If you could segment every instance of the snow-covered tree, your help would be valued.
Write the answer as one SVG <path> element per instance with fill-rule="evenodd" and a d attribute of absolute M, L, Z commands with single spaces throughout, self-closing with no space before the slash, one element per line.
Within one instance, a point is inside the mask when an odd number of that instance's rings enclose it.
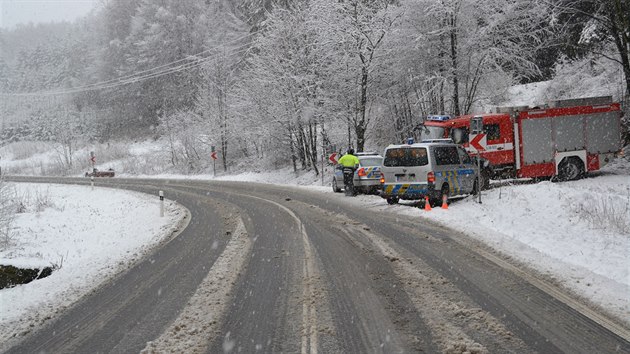
<path fill-rule="evenodd" d="M 355 85 L 356 89 L 347 91 L 346 95 L 350 96 L 352 101 L 347 101 L 346 106 L 349 110 L 346 117 L 355 134 L 357 151 L 363 151 L 366 140 L 366 134 L 370 121 L 370 116 L 368 111 L 370 103 L 370 91 L 375 89 L 374 77 L 380 73 L 381 68 L 379 60 L 387 55 L 383 48 L 387 36 L 398 17 L 390 4 L 388 0 L 369 1 L 359 0 L 351 0 L 341 3 L 340 10 L 343 20 L 343 27 L 337 27 L 340 37 L 344 39 L 348 55 L 342 63 L 346 65 L 345 76 L 350 85 Z M 348 84 L 342 86 L 348 89 Z"/>
<path fill-rule="evenodd" d="M 604 55 L 609 59 L 621 65 L 624 73 L 626 90 L 626 94 L 630 96 L 630 3 L 626 0 L 555 0 L 553 9 L 560 14 L 567 14 L 571 16 L 586 19 L 583 25 L 579 40 L 575 45 L 579 47 L 587 47 L 598 51 L 600 55 Z M 608 43 L 612 43 L 617 50 L 616 56 L 608 56 L 604 49 Z"/>
<path fill-rule="evenodd" d="M 288 9 L 276 8 L 265 21 L 261 35 L 253 42 L 252 55 L 248 61 L 243 89 L 251 97 L 247 98 L 261 108 L 264 120 L 270 127 L 277 127 L 273 133 L 284 132 L 284 136 L 278 139 L 285 145 L 281 149 L 289 152 L 295 168 L 298 159 L 303 168 L 312 168 L 318 173 L 319 150 L 321 139 L 327 140 L 323 135 L 327 117 L 324 113 L 330 97 L 325 94 L 324 89 L 326 82 L 332 80 L 333 72 L 329 71 L 332 62 L 338 58 L 333 55 L 337 53 L 335 37 L 329 37 L 327 27 L 321 25 L 327 21 L 334 23 L 334 18 L 330 18 L 329 5 L 335 5 L 327 1 L 314 1 L 308 4 L 304 3 L 296 4 Z"/>
<path fill-rule="evenodd" d="M 223 0 L 209 4 L 199 24 L 207 34 L 204 43 L 205 54 L 201 72 L 202 78 L 199 84 L 197 96 L 197 110 L 204 121 L 203 132 L 210 138 L 208 143 L 217 147 L 224 171 L 228 171 L 228 159 L 232 153 L 230 144 L 234 144 L 235 150 L 239 150 L 238 145 L 234 143 L 243 132 L 238 130 L 238 121 L 236 109 L 236 85 L 239 80 L 240 67 L 251 40 L 247 30 L 249 27 L 241 18 L 239 10 L 231 2 Z M 246 155 L 248 148 L 241 143 L 240 151 Z"/>
<path fill-rule="evenodd" d="M 144 121 L 144 125 L 156 124 L 158 115 L 168 115 L 174 111 L 193 109 L 198 81 L 201 76 L 194 55 L 202 51 L 204 35 L 197 28 L 199 16 L 204 13 L 205 0 L 182 1 L 174 0 L 144 1 L 140 4 L 132 22 L 131 32 L 127 39 L 130 48 L 126 58 L 128 72 L 141 79 L 136 83 L 128 86 L 136 105 L 141 108 L 140 115 Z M 164 68 L 170 70 L 169 75 L 150 77 L 155 73 L 164 72 Z"/>

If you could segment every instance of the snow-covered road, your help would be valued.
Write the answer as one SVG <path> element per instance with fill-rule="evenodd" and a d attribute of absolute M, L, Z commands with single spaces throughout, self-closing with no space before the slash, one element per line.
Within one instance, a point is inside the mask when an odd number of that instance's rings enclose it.
<path fill-rule="evenodd" d="M 276 185 L 299 184 L 304 188 L 317 191 L 359 206 L 382 212 L 416 216 L 421 220 L 437 222 L 462 232 L 563 286 L 626 323 L 630 317 L 630 261 L 627 256 L 630 252 L 630 163 L 619 159 L 603 172 L 578 181 L 559 183 L 513 184 L 503 183 L 484 193 L 481 205 L 471 198 L 454 201 L 446 211 L 436 207 L 429 213 L 410 204 L 389 206 L 379 197 L 362 195 L 355 198 L 346 198 L 340 194 L 333 194 L 330 187 L 318 185 L 321 181 L 305 173 L 296 179 L 289 171 L 224 176 L 220 179 L 257 182 L 271 182 Z M 37 323 L 72 303 L 109 277 L 124 269 L 171 232 L 171 227 L 185 212 L 171 204 L 166 218 L 159 218 L 157 197 L 108 189 L 73 186 L 16 184 L 21 200 L 43 203 L 39 212 L 36 205 L 27 206 L 25 213 L 19 214 L 14 226 L 14 235 L 9 246 L 0 251 L 0 263 L 22 266 L 36 266 L 63 265 L 52 276 L 30 284 L 0 291 L 0 334 L 13 335 L 18 330 L 7 329 L 19 323 L 18 329 L 24 331 L 30 323 Z M 198 176 L 194 179 L 205 179 L 211 176 Z"/>
<path fill-rule="evenodd" d="M 499 322 L 504 321 L 522 342 L 515 343 L 513 339 L 497 338 L 484 341 L 483 345 L 495 349 L 490 351 L 501 351 L 511 346 L 537 348 L 542 351 L 555 351 L 561 348 L 601 348 L 605 346 L 610 349 L 615 347 L 615 343 L 621 343 L 612 330 L 598 329 L 598 337 L 585 338 L 582 334 L 595 323 L 601 323 L 588 316 L 576 316 L 575 312 L 569 311 L 565 304 L 575 309 L 571 303 L 575 304 L 574 299 L 568 298 L 558 301 L 554 291 L 536 291 L 544 288 L 534 284 L 546 283 L 532 278 L 530 274 L 523 278 L 513 265 L 501 265 L 502 260 L 494 261 L 484 253 L 486 248 L 477 246 L 473 239 L 447 228 L 433 225 L 429 220 L 461 228 L 473 218 L 474 224 L 484 226 L 478 230 L 471 229 L 467 232 L 477 238 L 481 238 L 487 234 L 504 234 L 506 226 L 492 228 L 493 224 L 504 225 L 503 221 L 485 222 L 494 214 L 507 217 L 514 217 L 520 220 L 532 217 L 540 219 L 539 224 L 549 228 L 549 221 L 535 213 L 539 209 L 544 215 L 555 209 L 538 208 L 525 204 L 518 204 L 515 200 L 529 201 L 531 195 L 536 196 L 538 192 L 555 195 L 559 193 L 569 198 L 576 189 L 587 190 L 596 185 L 607 186 L 601 190 L 596 188 L 591 190 L 595 195 L 600 195 L 611 186 L 614 190 L 624 183 L 618 180 L 619 174 L 608 173 L 590 179 L 600 181 L 595 184 L 587 180 L 575 182 L 554 184 L 548 183 L 502 187 L 493 189 L 484 195 L 484 204 L 480 206 L 473 201 L 463 200 L 453 203 L 447 212 L 438 208 L 428 212 L 407 205 L 389 206 L 380 198 L 369 196 L 350 198 L 332 192 L 329 187 L 313 186 L 305 188 L 295 188 L 284 185 L 267 186 L 258 184 L 221 182 L 209 183 L 202 181 L 152 181 L 133 179 L 107 179 L 99 182 L 125 187 L 134 185 L 141 190 L 146 190 L 147 185 L 163 184 L 164 188 L 173 189 L 168 193 L 177 194 L 181 197 L 190 196 L 194 200 L 187 200 L 193 213 L 213 212 L 207 206 L 214 206 L 218 200 L 229 199 L 231 203 L 238 203 L 238 207 L 247 210 L 248 217 L 243 218 L 252 220 L 250 225 L 256 249 L 248 259 L 250 264 L 246 269 L 245 273 L 240 275 L 232 301 L 241 305 L 247 301 L 248 306 L 243 307 L 238 314 L 230 312 L 230 318 L 252 318 L 248 320 L 213 322 L 212 326 L 221 326 L 223 333 L 239 334 L 240 345 L 253 345 L 249 339 L 256 335 L 255 346 L 274 343 L 268 340 L 272 334 L 283 328 L 282 322 L 292 323 L 300 313 L 313 313 L 308 308 L 300 312 L 301 304 L 289 301 L 292 297 L 276 303 L 277 308 L 269 307 L 269 301 L 285 293 L 286 279 L 294 277 L 296 272 L 302 274 L 300 266 L 293 266 L 283 255 L 291 256 L 294 261 L 309 259 L 320 259 L 323 272 L 318 278 L 324 279 L 315 293 L 320 291 L 330 295 L 312 299 L 329 303 L 317 306 L 317 316 L 306 317 L 306 323 L 313 319 L 313 325 L 334 328 L 333 332 L 340 333 L 334 337 L 325 336 L 309 338 L 307 342 L 316 343 L 321 340 L 331 340 L 330 345 L 348 346 L 345 340 L 356 338 L 351 330 L 357 326 L 353 321 L 354 316 L 347 316 L 341 309 L 337 308 L 329 313 L 320 309 L 339 305 L 339 300 L 349 301 L 362 312 L 357 317 L 376 325 L 365 332 L 370 334 L 367 338 L 374 338 L 383 333 L 383 328 L 393 328 L 389 320 L 390 316 L 383 313 L 379 320 L 375 320 L 375 313 L 381 311 L 399 311 L 380 307 L 360 296 L 354 287 L 358 286 L 362 289 L 378 289 L 387 293 L 370 293 L 369 299 L 382 295 L 386 299 L 397 299 L 394 304 L 408 310 L 411 308 L 405 299 L 398 299 L 395 295 L 401 285 L 419 305 L 417 312 L 425 308 L 427 298 L 437 298 L 442 299 L 455 291 L 457 297 L 442 303 L 460 303 L 457 301 L 472 301 L 470 309 L 482 308 L 490 319 L 494 318 Z M 474 333 L 478 336 L 480 328 L 476 324 L 470 328 L 459 322 L 458 311 L 452 313 L 452 318 L 440 318 L 447 312 L 440 311 L 433 313 L 415 313 L 411 316 L 416 320 L 408 328 L 396 333 L 391 342 L 392 347 L 407 348 L 410 344 L 405 341 L 402 333 L 413 328 L 414 333 L 421 329 L 421 322 L 417 322 L 419 318 L 426 318 L 436 331 L 430 341 L 422 345 L 427 348 L 440 347 L 447 347 L 456 339 L 455 332 L 449 331 L 443 333 L 437 330 L 452 325 L 466 333 Z M 86 300 L 93 300 L 89 306 L 79 310 L 71 309 L 73 316 L 63 316 L 66 325 L 51 330 L 65 330 L 57 338 L 58 348 L 70 348 L 77 343 L 65 339 L 75 328 L 74 321 L 83 322 L 85 317 L 84 312 L 95 309 L 94 314 L 102 317 L 97 321 L 107 321 L 111 317 L 107 313 L 117 313 L 119 307 L 108 307 L 111 297 L 97 297 L 98 293 Z M 205 220 L 204 216 L 192 218 L 196 221 L 182 235 L 189 231 L 186 237 L 180 236 L 173 242 L 167 244 L 165 248 L 188 246 L 198 257 L 200 246 L 187 242 L 189 238 L 197 239 L 208 247 L 215 241 L 205 236 L 202 230 L 209 230 L 208 225 L 199 224 L 199 220 Z M 535 237 L 530 240 L 522 238 L 532 245 L 501 248 L 486 240 L 487 244 L 521 262 L 525 263 L 518 252 L 521 248 L 529 249 L 540 248 L 537 253 L 542 254 L 536 260 L 553 259 L 551 254 L 542 252 L 545 247 L 537 244 L 542 236 Z M 102 330 L 93 328 L 80 332 L 78 343 L 85 346 L 91 343 L 100 343 L 100 339 L 112 336 L 114 332 L 120 334 L 118 322 Z M 281 241 L 292 243 L 297 242 L 293 225 L 297 219 L 307 234 L 303 235 L 317 251 L 317 257 L 301 254 L 300 250 L 310 248 L 305 246 L 277 244 Z M 417 293 L 418 286 L 425 285 L 434 290 L 435 280 L 442 280 L 439 284 L 457 284 L 457 289 L 444 289 L 440 296 L 434 295 L 427 297 L 423 290 Z M 144 303 L 149 298 L 160 296 L 162 284 L 170 284 L 174 277 L 169 280 L 155 280 L 157 285 L 142 287 L 145 297 L 138 300 Z M 44 328 L 37 336 L 33 336 L 28 346 L 19 348 L 45 348 L 51 335 L 50 328 Z M 147 316 L 147 312 L 137 313 L 135 317 L 130 317 L 128 312 L 118 314 L 118 319 L 131 318 L 130 326 L 141 326 L 138 333 L 143 333 L 141 322 L 136 319 Z M 362 266 L 368 264 L 383 272 L 393 266 L 394 273 L 386 276 L 372 277 L 370 271 L 364 272 Z M 146 345 L 143 341 L 155 338 L 156 332 L 144 337 L 134 337 L 134 348 Z M 562 240 L 562 230 L 548 229 L 546 238 Z M 215 338 L 209 343 L 200 343 L 216 349 L 222 345 L 223 338 Z M 278 322 L 270 319 L 283 308 L 287 315 L 283 321 Z M 503 200 L 515 199 L 507 203 L 525 211 L 521 215 L 508 209 L 512 206 L 501 205 Z M 189 260 L 188 256 L 184 257 L 167 254 L 164 258 L 168 264 L 172 259 Z M 294 340 L 300 338 L 300 334 L 291 332 L 290 340 L 282 345 L 295 345 Z M 150 310 L 161 314 L 168 306 L 158 306 Z M 189 269 L 189 266 L 178 266 L 174 273 L 177 278 L 183 269 Z M 516 242 L 521 237 L 519 232 L 512 235 L 504 235 Z M 563 278 L 548 270 L 547 281 L 551 276 L 564 282 Z M 127 281 L 121 290 L 133 288 L 136 283 Z M 525 226 L 516 225 L 512 229 L 527 233 Z M 432 278 L 427 279 L 427 272 L 431 269 L 438 273 Z M 152 262 L 148 267 L 140 267 L 150 271 L 156 267 Z M 295 277 L 298 284 L 309 276 Z M 398 266 L 397 262 L 404 259 L 410 263 Z M 583 232 L 585 226 L 577 224 L 576 230 Z M 289 289 L 301 289 L 300 285 L 292 284 Z M 559 198 L 543 199 L 549 204 Z M 208 268 L 204 266 L 199 274 L 204 275 Z M 574 183 L 586 183 L 588 187 L 578 185 L 574 187 Z M 266 289 L 275 289 L 275 293 L 265 293 Z M 620 235 L 624 236 L 625 232 L 621 223 Z M 537 268 L 534 264 L 527 263 L 528 268 Z M 500 304 L 498 309 L 486 304 Z M 174 313 L 163 319 L 167 323 Z M 215 237 L 222 237 L 225 233 L 219 232 Z M 282 217 L 284 212 L 294 217 Z M 342 270 L 347 278 L 339 277 Z M 258 321 L 269 325 L 257 326 Z M 132 306 L 133 302 L 125 300 L 128 306 Z M 569 191 L 558 190 L 558 188 L 569 188 Z M 466 340 L 466 345 L 477 345 Z M 122 281 L 116 281 L 115 285 L 122 285 Z M 552 232 L 557 232 L 559 236 L 553 237 Z M 306 287 L 306 294 L 313 290 Z M 124 299 L 136 299 L 135 295 Z M 362 343 L 371 347 L 374 343 Z M 517 252 L 510 255 L 513 247 Z M 134 279 L 145 279 L 143 275 Z M 120 292 L 116 292 L 112 296 L 117 297 Z M 266 204 L 276 205 L 275 209 Z M 502 244 L 511 245 L 506 240 Z M 223 299 L 220 303 L 225 303 L 228 299 Z M 566 223 L 560 227 L 568 228 Z M 561 242 L 552 244 L 562 246 Z M 260 202 L 265 205 L 253 205 Z M 530 218 L 528 226 L 533 224 Z M 573 219 L 573 223 L 582 222 Z M 563 230 L 570 234 L 572 230 Z M 591 257 L 598 256 L 597 251 Z M 207 260 L 206 256 L 198 260 Z M 316 330 L 308 333 L 320 333 Z M 619 210 L 617 205 L 612 210 Z M 583 209 L 576 209 L 580 214 Z M 128 272 L 121 279 L 132 273 Z M 466 321 L 473 319 L 466 316 Z M 348 242 L 348 236 L 353 242 Z M 14 353 L 20 351 L 14 348 Z M 457 221 L 463 222 L 460 226 Z M 331 321 L 330 316 L 336 319 Z M 486 333 L 491 336 L 496 334 Z M 609 203 L 619 202 L 615 200 Z"/>
<path fill-rule="evenodd" d="M 420 220 L 430 220 L 455 229 L 483 242 L 495 250 L 563 285 L 579 296 L 600 307 L 610 314 L 630 325 L 630 235 L 630 161 L 618 158 L 602 171 L 580 180 L 560 183 L 545 182 L 525 184 L 502 183 L 483 193 L 481 206 L 471 197 L 453 202 L 447 211 L 436 207 L 429 213 L 414 207 L 412 203 L 390 206 L 380 197 L 361 195 L 351 199 L 351 203 L 375 210 L 418 216 Z M 252 173 L 221 177 L 222 180 L 246 181 L 279 184 L 297 184 L 312 190 L 333 194 L 329 185 L 323 186 L 316 176 L 304 174 L 296 178 L 289 170 L 280 172 Z M 340 194 L 335 197 L 345 198 Z"/>

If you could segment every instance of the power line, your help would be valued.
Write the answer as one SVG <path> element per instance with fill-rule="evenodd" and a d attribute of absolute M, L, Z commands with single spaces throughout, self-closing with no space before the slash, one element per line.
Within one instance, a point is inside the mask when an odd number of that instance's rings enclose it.
<path fill-rule="evenodd" d="M 71 89 L 59 91 L 45 91 L 26 93 L 17 93 L 13 94 L 1 93 L 2 96 L 22 97 L 41 96 L 51 96 L 75 93 L 94 91 L 114 88 L 131 84 L 146 80 L 163 76 L 191 69 L 199 66 L 215 58 L 212 56 L 201 59 L 197 59 L 196 61 L 173 67 L 160 71 L 140 76 L 131 77 L 124 80 L 114 81 L 107 84 L 95 86 L 71 88 Z M 245 51 L 248 49 L 246 48 L 239 51 L 233 52 L 234 55 Z"/>
<path fill-rule="evenodd" d="M 21 94 L 15 94 L 15 96 L 36 96 L 57 95 L 73 93 L 85 92 L 108 89 L 114 88 L 131 84 L 175 73 L 184 71 L 198 67 L 215 58 L 213 57 L 207 57 L 194 62 L 187 63 L 176 67 L 173 67 L 159 72 L 147 74 L 142 76 L 136 77 L 106 85 L 101 85 L 101 86 L 82 89 L 72 89 L 64 91 L 45 92 Z M 240 50 L 232 52 L 231 54 L 238 54 L 247 51 L 248 47 Z"/>
<path fill-rule="evenodd" d="M 218 54 L 197 58 L 196 57 L 215 50 L 224 45 L 214 47 L 184 58 L 152 68 L 119 77 L 118 78 L 72 88 L 66 90 L 44 91 L 24 93 L 0 93 L 0 96 L 27 97 L 28 96 L 43 96 L 58 95 L 108 89 L 123 86 L 158 77 L 195 68 L 215 58 Z M 230 54 L 238 54 L 247 50 L 248 42 L 235 47 Z M 258 32 L 252 32 L 227 42 L 226 43 L 233 43 L 254 35 Z M 192 61 L 173 67 L 170 65 L 183 62 L 191 59 Z M 155 69 L 167 68 L 163 70 L 155 71 Z M 238 50 L 233 50 L 237 48 L 242 48 Z"/>
<path fill-rule="evenodd" d="M 217 45 L 212 48 L 210 48 L 198 53 L 190 55 L 184 58 L 152 68 L 126 75 L 113 79 L 97 83 L 90 84 L 73 88 L 76 89 L 115 82 L 129 78 L 137 75 L 142 74 L 159 69 L 181 62 L 192 59 L 198 60 L 194 57 L 201 56 L 207 53 L 215 50 L 221 46 Z M 255 31 L 226 42 L 222 45 L 233 43 L 254 35 L 259 32 Z M 242 45 L 236 47 L 242 47 Z"/>

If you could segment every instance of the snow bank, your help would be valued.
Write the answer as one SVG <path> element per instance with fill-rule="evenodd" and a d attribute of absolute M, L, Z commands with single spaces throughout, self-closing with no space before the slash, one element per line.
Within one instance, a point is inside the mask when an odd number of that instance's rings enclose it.
<path fill-rule="evenodd" d="M 172 233 L 174 228 L 186 213 L 184 208 L 172 202 L 167 202 L 166 217 L 160 218 L 158 198 L 144 194 L 110 189 L 75 186 L 24 184 L 15 184 L 18 200 L 27 201 L 37 196 L 40 212 L 28 205 L 25 213 L 19 214 L 13 224 L 13 237 L 7 242 L 0 244 L 0 264 L 20 266 L 54 266 L 59 267 L 49 277 L 14 287 L 0 290 L 0 342 L 4 342 L 11 337 L 28 330 L 31 323 L 38 324 L 74 302 L 94 288 L 142 257 L 149 250 Z"/>
<path fill-rule="evenodd" d="M 630 180 L 629 176 L 608 175 L 565 183 L 544 182 L 535 184 L 503 187 L 489 191 L 483 195 L 483 204 L 478 204 L 471 197 L 453 204 L 449 210 L 434 209 L 432 213 L 418 213 L 422 217 L 431 219 L 465 232 L 485 242 L 492 247 L 519 260 L 538 270 L 551 276 L 580 295 L 590 299 L 621 318 L 630 319 L 630 261 L 628 257 L 630 249 Z"/>

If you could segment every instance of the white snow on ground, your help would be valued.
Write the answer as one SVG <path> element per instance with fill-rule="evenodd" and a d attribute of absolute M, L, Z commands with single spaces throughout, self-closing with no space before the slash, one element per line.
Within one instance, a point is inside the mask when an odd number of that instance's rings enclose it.
<path fill-rule="evenodd" d="M 159 217 L 159 201 L 157 197 L 139 193 L 103 188 L 75 186 L 28 184 L 13 184 L 21 200 L 38 200 L 47 206 L 36 212 L 31 205 L 26 212 L 19 214 L 13 224 L 13 236 L 8 247 L 0 247 L 0 264 L 20 266 L 60 266 L 49 277 L 26 284 L 0 290 L 0 343 L 6 343 L 9 338 L 28 330 L 31 323 L 38 324 L 71 304 L 116 274 L 126 269 L 150 250 L 173 233 L 177 225 L 186 213 L 185 208 L 167 200 L 165 217 Z"/>
<path fill-rule="evenodd" d="M 630 320 L 630 258 L 630 179 L 628 175 L 607 175 L 577 181 L 561 183 L 543 182 L 535 184 L 499 187 L 483 194 L 481 206 L 472 197 L 455 203 L 447 210 L 435 208 L 431 213 L 420 210 L 416 211 L 419 216 L 436 221 L 464 232 L 483 241 L 492 247 L 550 276 L 582 296 L 601 306 L 621 319 Z"/>
<path fill-rule="evenodd" d="M 124 178 L 145 178 L 168 179 L 201 180 L 231 181 L 250 182 L 284 185 L 315 186 L 329 186 L 332 174 L 332 167 L 328 166 L 325 169 L 325 176 L 322 183 L 321 176 L 317 176 L 311 171 L 304 171 L 300 170 L 296 173 L 290 168 L 282 168 L 277 170 L 271 171 L 245 172 L 233 174 L 227 174 L 219 173 L 216 177 L 211 174 L 181 175 L 175 174 L 137 175 L 122 173 L 116 176 Z"/>
<path fill-rule="evenodd" d="M 24 174 L 33 174 L 33 175 L 45 173 L 45 167 L 57 157 L 57 153 L 52 148 L 44 151 L 35 152 L 27 158 L 21 158 L 15 157 L 13 153 L 5 151 L 7 149 L 0 148 L 0 171 L 4 171 L 19 170 L 25 171 Z"/>

